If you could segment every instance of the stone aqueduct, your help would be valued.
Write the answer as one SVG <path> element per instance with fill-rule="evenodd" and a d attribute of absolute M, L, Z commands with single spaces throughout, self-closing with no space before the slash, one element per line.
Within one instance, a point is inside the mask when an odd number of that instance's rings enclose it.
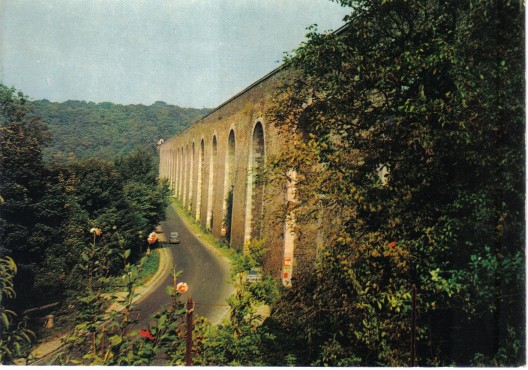
<path fill-rule="evenodd" d="M 282 279 L 283 285 L 290 286 L 294 262 L 294 226 L 291 216 L 277 220 L 277 209 L 292 200 L 293 189 L 286 183 L 279 189 L 262 185 L 256 178 L 258 169 L 265 165 L 270 155 L 282 149 L 281 138 L 275 128 L 266 120 L 266 112 L 272 100 L 272 94 L 286 71 L 277 69 L 253 84 L 221 105 L 176 136 L 169 139 L 160 146 L 160 177 L 168 180 L 174 195 L 195 220 L 219 239 L 223 239 L 236 249 L 242 251 L 251 241 L 264 240 L 267 249 L 263 269 Z"/>

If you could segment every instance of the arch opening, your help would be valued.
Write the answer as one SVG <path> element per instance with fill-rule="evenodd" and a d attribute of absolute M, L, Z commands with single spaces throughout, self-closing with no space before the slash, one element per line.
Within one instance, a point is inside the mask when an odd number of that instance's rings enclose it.
<path fill-rule="evenodd" d="M 176 194 L 176 188 L 177 174 L 176 170 L 177 166 L 177 158 L 176 160 L 177 155 L 177 151 L 175 150 L 171 150 L 170 168 L 171 176 L 170 186 L 172 190 L 172 195 Z"/>
<path fill-rule="evenodd" d="M 251 143 L 249 161 L 247 179 L 246 216 L 245 242 L 250 242 L 251 240 L 261 238 L 262 220 L 263 213 L 264 185 L 259 181 L 263 168 L 265 155 L 264 132 L 261 122 L 257 122 L 253 131 L 252 139 Z"/>
<path fill-rule="evenodd" d="M 214 225 L 214 209 L 213 205 L 214 201 L 214 197 L 215 177 L 216 173 L 215 173 L 217 157 L 217 142 L 216 135 L 214 135 L 212 141 L 211 153 L 210 158 L 209 176 L 208 197 L 207 216 L 206 223 L 206 227 L 208 230 L 212 230 Z"/>
<path fill-rule="evenodd" d="M 172 190 L 173 184 L 173 180 L 174 180 L 173 176 L 172 165 L 172 161 L 173 153 L 172 148 L 170 151 L 169 149 L 168 166 L 168 174 L 169 186 Z"/>
<path fill-rule="evenodd" d="M 200 144 L 200 150 L 198 160 L 198 169 L 197 167 L 198 172 L 197 187 L 196 210 L 196 214 L 195 218 L 199 223 L 201 216 L 201 209 L 202 199 L 201 201 L 202 193 L 203 181 L 205 166 L 204 156 L 205 146 L 203 138 Z"/>
<path fill-rule="evenodd" d="M 193 199 L 193 182 L 194 178 L 193 174 L 194 168 L 195 153 L 195 149 L 194 140 L 191 145 L 191 148 L 189 164 L 190 168 L 189 173 L 189 178 L 188 180 L 189 184 L 188 188 L 187 207 L 188 211 L 191 211 L 192 207 Z"/>
<path fill-rule="evenodd" d="M 183 205 L 184 209 L 187 202 L 188 177 L 189 164 L 188 161 L 189 155 L 189 151 L 188 144 L 183 151 L 184 159 L 184 169 L 182 178 L 183 182 L 182 207 Z"/>
<path fill-rule="evenodd" d="M 224 193 L 223 216 L 222 233 L 226 241 L 231 245 L 231 236 L 233 212 L 234 196 L 234 188 L 236 171 L 235 162 L 235 151 L 236 145 L 235 138 L 235 134 L 232 129 L 229 134 L 228 140 L 226 160 L 225 164 Z"/>
<path fill-rule="evenodd" d="M 181 164 L 180 173 L 180 178 L 179 180 L 180 184 L 179 199 L 183 204 L 184 184 L 185 162 L 183 144 L 180 150 L 180 160 Z"/>

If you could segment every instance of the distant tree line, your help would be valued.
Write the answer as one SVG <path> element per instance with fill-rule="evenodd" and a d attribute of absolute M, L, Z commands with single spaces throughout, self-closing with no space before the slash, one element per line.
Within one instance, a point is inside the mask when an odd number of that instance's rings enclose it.
<path fill-rule="evenodd" d="M 149 106 L 141 105 L 122 105 L 106 102 L 98 104 L 91 102 L 69 100 L 61 103 L 51 102 L 47 100 L 35 100 L 28 103 L 35 115 L 39 116 L 47 125 L 52 138 L 50 145 L 43 149 L 44 158 L 59 161 L 66 161 L 70 159 L 85 159 L 91 157 L 96 157 L 101 159 L 112 160 L 115 156 L 128 154 L 138 147 L 148 143 L 153 152 L 159 139 L 166 139 L 180 132 L 209 111 L 208 109 L 182 108 L 159 101 Z"/>

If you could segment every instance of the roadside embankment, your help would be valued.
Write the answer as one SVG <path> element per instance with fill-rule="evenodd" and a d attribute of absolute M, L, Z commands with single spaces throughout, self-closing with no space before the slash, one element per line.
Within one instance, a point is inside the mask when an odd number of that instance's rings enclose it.
<path fill-rule="evenodd" d="M 169 248 L 161 248 L 153 250 L 153 253 L 158 253 L 159 257 L 159 263 L 158 268 L 154 275 L 138 288 L 136 292 L 138 294 L 134 299 L 133 303 L 138 303 L 159 286 L 170 272 L 171 266 L 171 253 Z M 45 360 L 49 361 L 52 355 L 59 352 L 63 344 L 63 340 L 69 333 L 58 333 L 51 337 L 46 338 L 40 343 L 38 343 L 32 351 L 30 357 L 30 365 L 43 365 Z M 124 307 L 117 302 L 113 302 L 107 310 L 107 312 L 115 311 L 119 313 Z M 114 295 L 118 297 L 126 295 L 126 292 L 121 292 Z M 23 360 L 16 365 L 26 365 L 26 362 Z"/>

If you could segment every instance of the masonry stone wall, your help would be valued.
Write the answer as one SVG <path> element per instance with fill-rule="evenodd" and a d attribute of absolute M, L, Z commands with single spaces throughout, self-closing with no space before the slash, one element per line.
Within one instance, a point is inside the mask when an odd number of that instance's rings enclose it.
<path fill-rule="evenodd" d="M 160 147 L 160 177 L 168 179 L 175 196 L 194 219 L 220 239 L 224 238 L 231 246 L 243 252 L 246 244 L 255 239 L 265 239 L 267 250 L 264 262 L 264 270 L 282 278 L 284 284 L 289 285 L 291 277 L 291 267 L 284 267 L 284 261 L 292 262 L 294 237 L 290 235 L 285 243 L 285 232 L 289 232 L 283 220 L 277 220 L 276 211 L 286 203 L 286 184 L 278 189 L 260 185 L 256 180 L 256 174 L 252 167 L 265 164 L 271 155 L 282 149 L 282 143 L 277 131 L 267 119 L 266 114 L 278 85 L 288 72 L 284 70 L 276 70 L 252 85 L 217 108 L 208 115 L 194 123 L 183 132 L 165 141 Z M 229 156 L 230 148 L 229 141 L 230 133 L 234 138 L 234 170 L 229 168 L 233 166 L 233 156 Z M 228 197 L 232 187 L 232 212 L 228 212 Z M 226 216 L 232 214 L 232 222 L 228 222 Z M 216 140 L 216 157 L 214 143 Z M 231 152 L 233 143 L 231 139 Z"/>

